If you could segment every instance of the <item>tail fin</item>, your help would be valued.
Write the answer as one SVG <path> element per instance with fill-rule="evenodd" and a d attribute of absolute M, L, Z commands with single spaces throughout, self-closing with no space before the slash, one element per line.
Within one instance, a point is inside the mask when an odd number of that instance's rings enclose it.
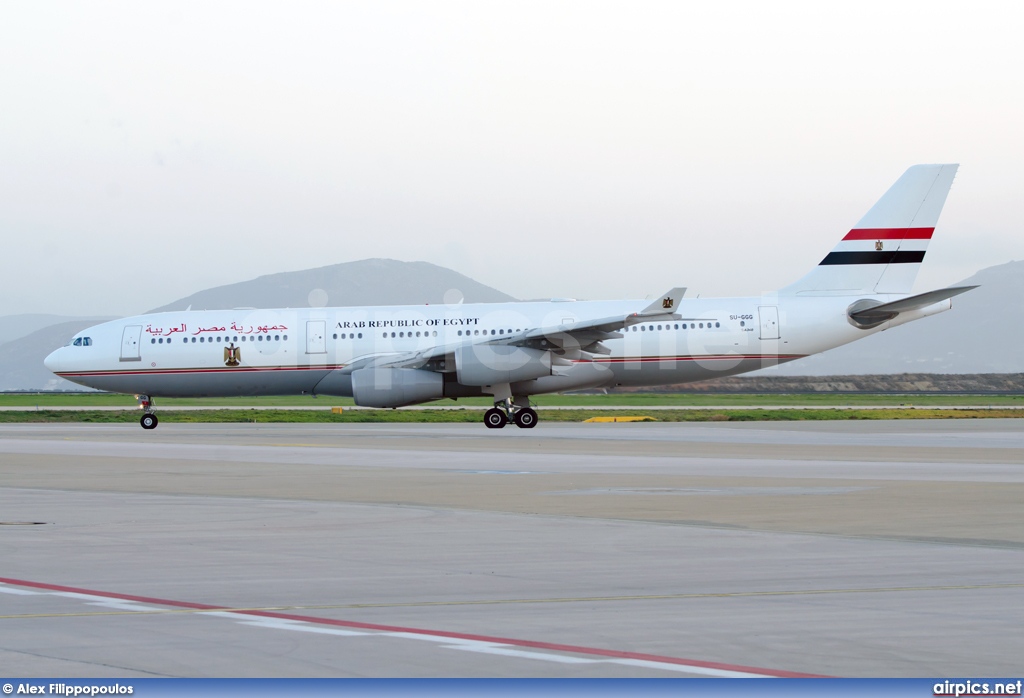
<path fill-rule="evenodd" d="M 917 165 L 909 168 L 828 255 L 805 277 L 779 292 L 785 294 L 825 295 L 852 293 L 902 294 L 910 292 L 958 167 L 955 163 L 935 165 Z"/>

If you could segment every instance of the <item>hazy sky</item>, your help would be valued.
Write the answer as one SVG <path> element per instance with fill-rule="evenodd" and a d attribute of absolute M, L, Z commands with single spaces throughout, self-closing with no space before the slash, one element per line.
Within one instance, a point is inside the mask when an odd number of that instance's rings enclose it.
<path fill-rule="evenodd" d="M 137 313 L 204 288 L 268 274 L 372 257 L 424 260 L 449 267 L 518 297 L 633 298 L 684 285 L 705 296 L 757 293 L 786 285 L 815 264 L 909 165 L 924 162 L 962 163 L 917 286 L 920 290 L 957 281 L 981 268 L 1024 257 L 1024 54 L 1017 3 L 629 2 L 367 2 L 171 2 L 4 3 L 0 16 L 0 314 L 39 312 L 98 315 Z"/>

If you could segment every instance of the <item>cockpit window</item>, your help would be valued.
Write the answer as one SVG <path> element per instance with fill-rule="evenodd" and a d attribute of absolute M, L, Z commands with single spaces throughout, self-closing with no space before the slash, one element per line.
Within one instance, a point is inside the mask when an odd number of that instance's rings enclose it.
<path fill-rule="evenodd" d="M 82 344 L 82 338 L 76 338 L 73 343 L 74 346 L 81 346 Z"/>
<path fill-rule="evenodd" d="M 82 338 L 82 346 L 91 346 L 92 342 L 90 337 L 86 337 Z"/>

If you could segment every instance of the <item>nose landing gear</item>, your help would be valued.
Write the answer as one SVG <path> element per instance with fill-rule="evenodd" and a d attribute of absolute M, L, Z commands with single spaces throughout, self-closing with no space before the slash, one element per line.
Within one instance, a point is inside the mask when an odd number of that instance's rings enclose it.
<path fill-rule="evenodd" d="M 156 428 L 159 422 L 158 418 L 153 412 L 152 401 L 150 397 L 146 395 L 135 395 L 140 409 L 144 410 L 144 413 L 140 419 L 140 423 L 143 429 L 151 430 Z"/>

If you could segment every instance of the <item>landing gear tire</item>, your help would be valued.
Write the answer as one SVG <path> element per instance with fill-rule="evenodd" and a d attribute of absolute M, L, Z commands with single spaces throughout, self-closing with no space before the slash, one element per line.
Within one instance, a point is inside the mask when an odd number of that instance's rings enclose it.
<path fill-rule="evenodd" d="M 520 428 L 529 429 L 536 426 L 538 419 L 536 411 L 531 408 L 522 408 L 515 412 L 514 417 L 515 424 Z"/>
<path fill-rule="evenodd" d="M 143 415 L 140 419 L 140 423 L 143 428 L 148 430 L 155 429 L 158 424 L 158 419 L 156 415 L 148 413 Z"/>
<path fill-rule="evenodd" d="M 485 425 L 489 428 L 494 429 L 499 429 L 504 427 L 508 420 L 505 412 L 497 408 L 493 408 L 486 411 L 484 418 Z"/>

